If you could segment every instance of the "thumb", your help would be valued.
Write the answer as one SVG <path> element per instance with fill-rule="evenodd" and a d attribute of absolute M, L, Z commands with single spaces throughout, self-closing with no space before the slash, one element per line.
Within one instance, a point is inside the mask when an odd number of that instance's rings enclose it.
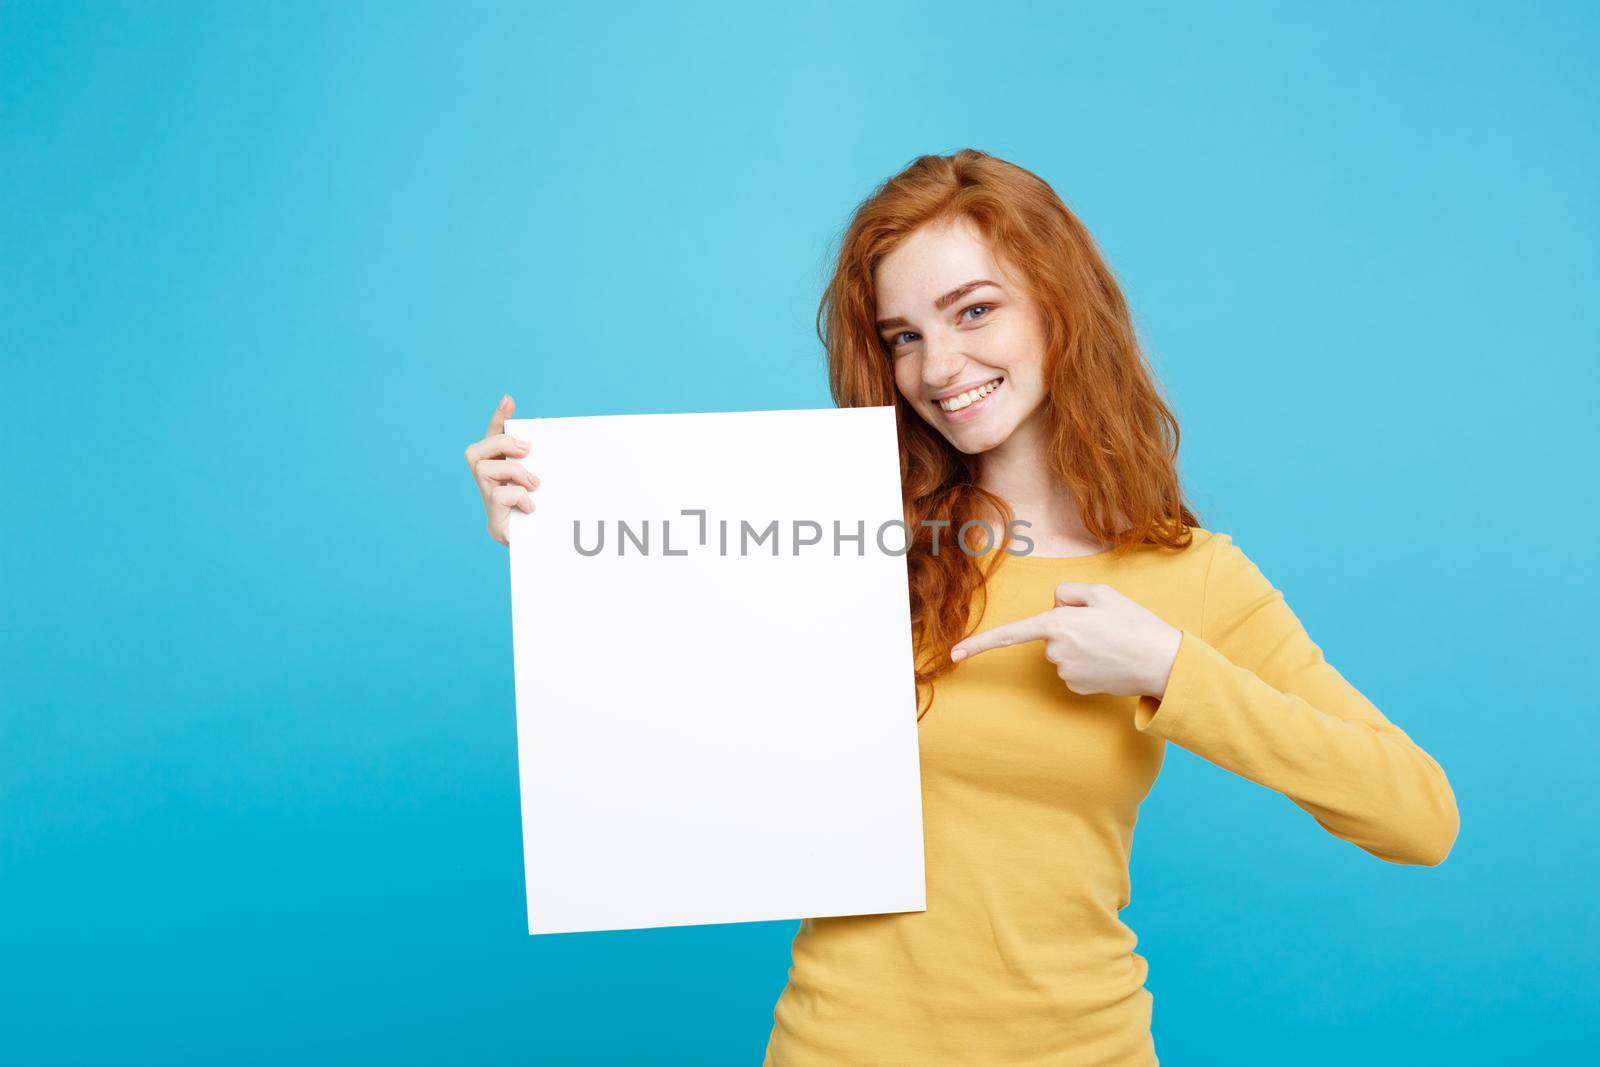
<path fill-rule="evenodd" d="M 486 436 L 493 436 L 504 432 L 504 421 L 515 413 L 515 401 L 509 394 L 505 394 L 495 408 L 487 427 Z"/>
<path fill-rule="evenodd" d="M 1058 584 L 1055 590 L 1055 606 L 1088 606 L 1093 583 L 1068 581 Z"/>

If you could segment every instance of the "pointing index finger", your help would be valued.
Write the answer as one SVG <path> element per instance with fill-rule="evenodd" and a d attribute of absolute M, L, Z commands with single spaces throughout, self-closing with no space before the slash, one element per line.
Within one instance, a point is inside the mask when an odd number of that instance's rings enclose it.
<path fill-rule="evenodd" d="M 1047 638 L 1046 621 L 1051 613 L 1046 612 L 991 628 L 973 635 L 956 644 L 952 649 L 952 661 L 957 662 L 990 649 Z"/>

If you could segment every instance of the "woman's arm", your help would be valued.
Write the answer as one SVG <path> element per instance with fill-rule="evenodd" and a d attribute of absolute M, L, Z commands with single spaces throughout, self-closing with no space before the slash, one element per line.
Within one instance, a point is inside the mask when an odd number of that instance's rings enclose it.
<path fill-rule="evenodd" d="M 1458 835 L 1459 815 L 1453 791 L 1441 766 L 1327 663 L 1279 592 L 1226 534 L 1218 534 L 1207 574 L 1198 634 L 1185 629 L 1162 697 L 1140 696 L 1135 714 L 1136 728 L 1173 742 L 1230 771 L 1285 794 L 1333 834 L 1389 862 L 1435 866 L 1445 859 Z"/>

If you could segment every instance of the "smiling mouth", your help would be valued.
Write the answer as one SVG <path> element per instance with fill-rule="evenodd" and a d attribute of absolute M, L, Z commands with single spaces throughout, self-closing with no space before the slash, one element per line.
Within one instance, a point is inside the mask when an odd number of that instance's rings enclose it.
<path fill-rule="evenodd" d="M 944 412 L 953 414 L 969 407 L 993 393 L 1002 383 L 1003 379 L 997 377 L 974 389 L 950 398 L 941 399 L 936 402 Z"/>

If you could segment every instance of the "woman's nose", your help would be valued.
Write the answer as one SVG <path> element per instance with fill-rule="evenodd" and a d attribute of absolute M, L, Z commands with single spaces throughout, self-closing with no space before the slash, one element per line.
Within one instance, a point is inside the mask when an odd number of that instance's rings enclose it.
<path fill-rule="evenodd" d="M 954 383 L 958 378 L 966 360 L 953 345 L 940 343 L 930 339 L 924 350 L 923 375 L 925 384 L 931 387 L 938 387 Z"/>

